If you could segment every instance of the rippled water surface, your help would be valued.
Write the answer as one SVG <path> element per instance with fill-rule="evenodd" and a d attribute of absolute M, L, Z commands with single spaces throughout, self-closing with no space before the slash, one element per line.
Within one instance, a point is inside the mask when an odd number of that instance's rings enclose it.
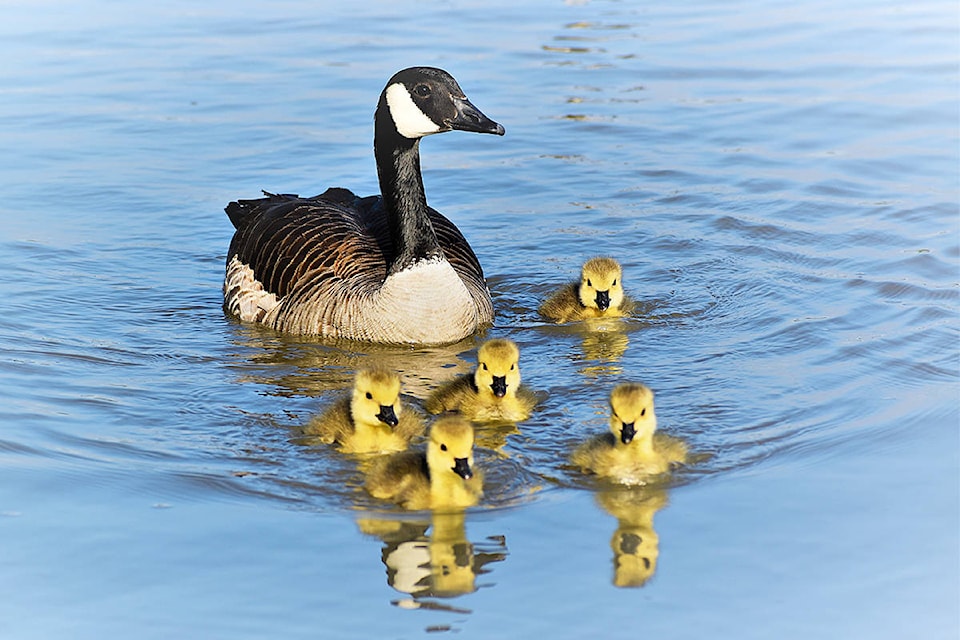
<path fill-rule="evenodd" d="M 960 630 L 960 511 L 958 320 L 960 237 L 958 158 L 958 10 L 952 2 L 653 3 L 592 1 L 373 3 L 51 1 L 6 3 L 0 34 L 0 156 L 5 196 L 0 217 L 0 399 L 0 636 L 7 638 L 408 638 L 447 632 L 462 637 L 956 638 Z M 417 63 L 451 70 L 475 104 L 507 128 L 505 138 L 452 133 L 422 142 L 427 198 L 461 227 L 484 265 L 499 318 L 487 335 L 517 341 L 525 382 L 546 396 L 535 415 L 519 426 L 483 429 L 478 459 L 488 474 L 486 501 L 463 516 L 400 513 L 364 495 L 356 461 L 298 439 L 298 427 L 345 391 L 357 366 L 377 359 L 400 371 L 412 401 L 473 364 L 477 341 L 430 349 L 379 348 L 287 337 L 234 322 L 221 311 L 220 279 L 232 228 L 222 209 L 229 200 L 270 191 L 313 194 L 335 185 L 375 193 L 371 116 L 379 90 L 393 71 Z M 565 463 L 572 446 L 606 426 L 606 396 L 617 381 L 642 380 L 656 390 L 660 429 L 685 440 L 696 456 L 667 486 L 622 492 L 578 474 Z M 640 308 L 635 318 L 600 328 L 546 325 L 535 312 L 539 301 L 598 253 L 617 257 Z"/>

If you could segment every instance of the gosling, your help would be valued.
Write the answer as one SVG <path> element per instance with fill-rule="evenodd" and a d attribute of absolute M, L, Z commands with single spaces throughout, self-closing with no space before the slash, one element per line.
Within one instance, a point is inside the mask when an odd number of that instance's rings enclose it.
<path fill-rule="evenodd" d="M 624 294 L 622 282 L 622 268 L 615 259 L 607 257 L 596 257 L 587 261 L 582 268 L 580 281 L 569 283 L 549 296 L 540 306 L 539 313 L 547 319 L 557 323 L 563 323 L 591 318 L 615 318 L 627 316 L 633 311 L 634 301 Z"/>
<path fill-rule="evenodd" d="M 530 415 L 538 400 L 536 394 L 526 386 L 520 384 L 519 351 L 515 343 L 506 339 L 493 339 L 482 344 L 477 353 L 477 366 L 473 374 L 464 374 L 440 386 L 426 400 L 425 407 L 428 412 L 436 414 L 455 410 L 468 419 L 477 422 L 511 423 L 526 420 Z"/>
<path fill-rule="evenodd" d="M 352 394 L 339 400 L 320 415 L 312 419 L 304 429 L 305 435 L 318 437 L 324 444 L 337 444 L 344 453 L 382 453 L 406 450 L 411 439 L 424 433 L 425 427 L 422 418 L 413 410 L 404 410 L 400 400 L 400 380 L 397 374 L 385 368 L 374 367 L 360 370 L 355 377 Z"/>
<path fill-rule="evenodd" d="M 436 509 L 461 509 L 477 504 L 482 495 L 482 473 L 475 469 L 473 463 L 474 432 L 470 423 L 458 416 L 449 416 L 438 419 L 431 427 L 426 451 L 406 451 L 375 459 L 370 468 L 364 486 L 373 497 L 392 501 L 409 510 Z"/>
<path fill-rule="evenodd" d="M 687 459 L 686 445 L 681 441 L 664 434 L 656 433 L 656 419 L 654 411 L 654 394 L 647 386 L 637 383 L 623 383 L 614 388 L 610 397 L 610 432 L 595 436 L 575 449 L 571 457 L 571 462 L 584 470 L 623 484 L 644 484 L 653 477 L 667 473 L 676 465 L 685 463 Z"/>

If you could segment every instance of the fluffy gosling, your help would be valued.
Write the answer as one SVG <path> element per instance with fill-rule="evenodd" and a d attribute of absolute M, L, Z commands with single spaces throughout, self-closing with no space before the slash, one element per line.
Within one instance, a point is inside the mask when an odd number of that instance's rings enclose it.
<path fill-rule="evenodd" d="M 320 441 L 329 444 L 336 443 L 344 453 L 377 453 L 401 451 L 407 448 L 411 438 L 422 434 L 425 429 L 422 418 L 414 410 L 404 410 L 400 400 L 400 380 L 398 374 L 384 368 L 375 367 L 359 370 L 355 377 L 352 394 L 339 400 L 320 415 L 312 419 L 304 429 L 305 435 L 318 437 Z"/>
<path fill-rule="evenodd" d="M 374 461 L 369 470 L 365 484 L 366 489 L 373 497 L 393 501 L 410 510 L 431 509 L 463 508 L 476 505 L 482 495 L 482 474 L 474 468 L 473 461 L 474 432 L 469 422 L 457 416 L 439 418 L 431 427 L 426 451 L 406 451 L 382 457 Z"/>
<path fill-rule="evenodd" d="M 598 257 L 588 260 L 582 267 L 580 281 L 569 283 L 549 296 L 540 306 L 539 311 L 542 316 L 556 323 L 563 323 L 591 318 L 613 318 L 628 316 L 634 307 L 633 301 L 624 294 L 622 282 L 622 268 L 615 259 L 607 257 Z"/>
<path fill-rule="evenodd" d="M 654 411 L 654 394 L 647 386 L 637 383 L 623 383 L 614 388 L 610 397 L 611 416 L 609 432 L 595 436 L 575 449 L 570 461 L 582 469 L 624 484 L 643 484 L 652 477 L 669 472 L 674 465 L 686 463 L 687 455 L 686 445 L 681 441 L 664 434 L 656 433 L 656 419 Z"/>
<path fill-rule="evenodd" d="M 482 344 L 477 353 L 477 366 L 473 374 L 464 374 L 440 386 L 426 400 L 425 407 L 428 412 L 436 414 L 455 410 L 468 419 L 478 422 L 518 422 L 528 418 L 538 401 L 536 394 L 528 388 L 520 384 L 519 351 L 515 343 L 506 339 L 492 339 Z"/>

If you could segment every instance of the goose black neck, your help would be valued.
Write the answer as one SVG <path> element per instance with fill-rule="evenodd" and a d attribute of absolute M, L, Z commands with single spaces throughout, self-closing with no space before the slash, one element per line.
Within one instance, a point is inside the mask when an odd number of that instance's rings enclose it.
<path fill-rule="evenodd" d="M 374 147 L 381 192 L 394 245 L 394 257 L 388 273 L 395 273 L 421 260 L 442 257 L 442 252 L 428 214 L 428 209 L 422 181 L 419 156 L 419 139 L 408 139 L 399 134 L 393 124 L 390 114 L 378 109 L 376 117 Z"/>

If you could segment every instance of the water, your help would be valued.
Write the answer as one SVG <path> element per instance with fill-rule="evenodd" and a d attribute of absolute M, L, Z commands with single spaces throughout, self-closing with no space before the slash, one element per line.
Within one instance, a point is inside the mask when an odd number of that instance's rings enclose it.
<path fill-rule="evenodd" d="M 0 226 L 3 305 L 0 369 L 0 633 L 1 637 L 407 638 L 447 632 L 464 637 L 694 637 L 955 638 L 960 630 L 958 424 L 958 195 L 958 13 L 953 3 L 692 3 L 676 6 L 615 2 L 363 3 L 348 7 L 306 3 L 65 3 L 55 1 L 5 5 L 0 50 L 0 142 L 5 196 Z M 459 522 L 402 515 L 364 495 L 354 461 L 297 441 L 297 427 L 342 392 L 357 364 L 377 358 L 402 371 L 409 394 L 420 399 L 436 381 L 470 369 L 476 342 L 431 349 L 373 349 L 285 337 L 224 318 L 219 288 L 231 227 L 221 207 L 263 189 L 312 194 L 336 184 L 366 195 L 377 190 L 370 141 L 375 97 L 394 70 L 429 63 L 452 71 L 475 104 L 508 129 L 505 138 L 450 133 L 422 143 L 427 198 L 461 227 L 484 264 L 499 317 L 489 335 L 511 337 L 521 346 L 524 380 L 548 396 L 536 414 L 516 430 L 486 430 L 478 458 L 488 471 L 488 500 Z M 656 390 L 661 428 L 686 440 L 698 459 L 668 487 L 623 495 L 566 467 L 569 448 L 605 426 L 605 395 L 621 379 L 641 379 Z M 538 302 L 595 254 L 612 254 L 624 264 L 626 287 L 642 302 L 640 316 L 603 334 L 542 324 L 535 311 Z"/>

